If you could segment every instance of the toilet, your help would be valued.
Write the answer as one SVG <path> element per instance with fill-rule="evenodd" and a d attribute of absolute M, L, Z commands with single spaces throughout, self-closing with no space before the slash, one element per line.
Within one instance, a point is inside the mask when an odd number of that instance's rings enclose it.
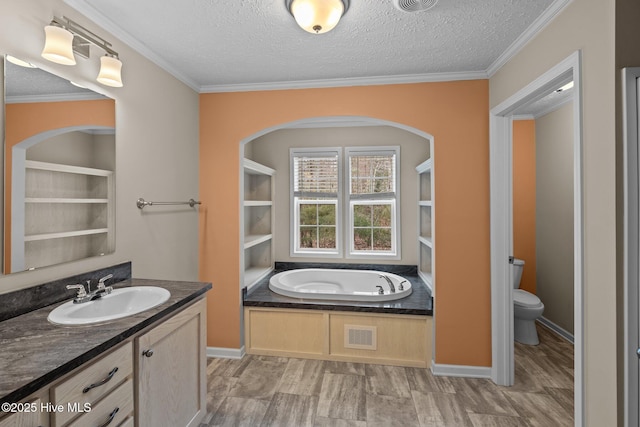
<path fill-rule="evenodd" d="M 541 316 L 544 310 L 544 306 L 540 299 L 535 295 L 519 288 L 525 261 L 518 259 L 514 259 L 513 263 L 514 269 L 514 289 L 513 293 L 514 307 L 514 339 L 518 342 L 529 345 L 539 345 L 539 340 L 535 324 L 535 320 Z"/>

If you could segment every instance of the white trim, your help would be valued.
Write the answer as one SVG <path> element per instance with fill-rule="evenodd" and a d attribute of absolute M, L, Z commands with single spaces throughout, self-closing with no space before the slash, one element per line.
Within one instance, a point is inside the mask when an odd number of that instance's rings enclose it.
<path fill-rule="evenodd" d="M 484 378 L 491 379 L 491 367 L 473 366 L 458 365 L 438 364 L 432 361 L 431 368 L 433 375 L 438 376 L 458 377 L 475 378 Z"/>
<path fill-rule="evenodd" d="M 421 83 L 487 79 L 489 75 L 484 71 L 474 71 L 470 72 L 456 72 L 401 75 L 345 78 L 291 81 L 251 83 L 220 85 L 205 85 L 200 87 L 200 93 L 215 93 L 238 92 L 299 89 L 345 87 Z"/>
<path fill-rule="evenodd" d="M 498 70 L 515 56 L 532 40 L 570 4 L 573 0 L 555 0 L 544 12 L 487 68 L 486 72 L 489 78 L 493 76 Z"/>
<path fill-rule="evenodd" d="M 573 101 L 573 96 L 570 96 L 556 103 L 541 111 L 537 112 L 536 113 L 533 118 L 537 119 L 553 112 L 559 109 L 570 102 Z"/>
<path fill-rule="evenodd" d="M 622 88 L 624 100 L 623 107 L 623 151 L 624 211 L 623 215 L 624 273 L 623 279 L 624 297 L 624 376 L 624 427 L 637 426 L 639 422 L 638 402 L 639 396 L 639 375 L 638 358 L 635 352 L 640 347 L 639 314 L 639 299 L 640 273 L 638 269 L 638 261 L 640 254 L 640 232 L 639 228 L 640 220 L 640 166 L 638 145 L 639 139 L 638 107 L 640 86 L 638 80 L 640 76 L 640 67 L 623 69 Z"/>
<path fill-rule="evenodd" d="M 584 369 L 583 268 L 584 264 L 583 249 L 583 196 L 582 157 L 582 119 L 580 51 L 576 51 L 568 57 L 490 111 L 490 208 L 492 333 L 492 379 L 499 385 L 512 385 L 514 380 L 513 347 L 513 311 L 511 278 L 513 273 L 507 260 L 512 246 L 511 141 L 512 113 L 522 106 L 555 89 L 559 83 L 572 76 L 575 88 L 573 105 L 574 163 L 574 309 L 575 346 L 574 371 L 575 425 L 580 426 L 584 425 Z"/>
<path fill-rule="evenodd" d="M 519 120 L 534 120 L 536 117 L 532 114 L 520 114 L 518 115 L 514 115 L 512 116 L 512 120 L 516 121 Z"/>
<path fill-rule="evenodd" d="M 237 359 L 242 359 L 246 353 L 244 345 L 239 349 L 230 348 L 214 347 L 206 347 L 206 357 L 209 358 Z"/>
<path fill-rule="evenodd" d="M 537 319 L 538 322 L 545 327 L 572 344 L 574 344 L 574 335 L 568 331 L 558 325 L 552 321 L 548 319 L 543 316 Z"/>

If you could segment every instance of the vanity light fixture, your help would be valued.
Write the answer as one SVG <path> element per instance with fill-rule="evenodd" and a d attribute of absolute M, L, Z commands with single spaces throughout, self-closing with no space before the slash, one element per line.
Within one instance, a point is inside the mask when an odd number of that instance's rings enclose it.
<path fill-rule="evenodd" d="M 349 8 L 349 0 L 285 0 L 286 8 L 293 16 L 300 27 L 306 31 L 313 34 L 320 34 L 325 33 L 333 29 Z"/>
<path fill-rule="evenodd" d="M 87 59 L 90 58 L 90 46 L 95 46 L 103 50 L 106 54 L 100 59 L 101 66 L 96 80 L 103 85 L 114 87 L 122 87 L 121 69 L 122 63 L 118 57 L 118 53 L 112 49 L 110 43 L 68 18 L 64 17 L 60 18 L 54 17 L 49 25 L 45 27 L 45 45 L 41 55 L 47 60 L 64 65 L 76 65 L 75 54 Z"/>

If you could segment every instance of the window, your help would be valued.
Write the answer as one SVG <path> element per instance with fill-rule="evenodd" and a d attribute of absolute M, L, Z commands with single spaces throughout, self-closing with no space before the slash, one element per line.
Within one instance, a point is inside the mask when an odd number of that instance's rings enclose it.
<path fill-rule="evenodd" d="M 341 256 L 340 225 L 338 219 L 340 215 L 339 195 L 340 191 L 340 149 L 328 149 L 305 150 L 299 149 L 291 150 L 291 154 L 292 212 L 293 224 L 292 231 L 292 255 L 312 254 L 316 256 Z"/>
<path fill-rule="evenodd" d="M 399 225 L 396 219 L 396 207 L 398 203 L 398 195 L 397 191 L 398 181 L 396 162 L 399 156 L 399 147 L 384 147 L 374 150 L 367 148 L 347 148 L 346 153 L 349 175 L 349 182 L 347 194 L 349 205 L 348 219 L 349 239 L 349 255 L 354 257 L 369 256 L 398 256 L 398 247 Z"/>
<path fill-rule="evenodd" d="M 399 205 L 398 184 L 399 147 L 345 147 L 345 164 L 341 162 L 342 148 L 290 149 L 291 168 L 291 219 L 291 256 L 341 257 L 345 246 L 348 257 L 355 258 L 388 257 L 399 258 L 399 223 L 397 210 Z M 345 185 L 341 185 L 343 169 L 346 174 Z M 342 203 L 346 206 L 346 214 L 342 214 Z"/>

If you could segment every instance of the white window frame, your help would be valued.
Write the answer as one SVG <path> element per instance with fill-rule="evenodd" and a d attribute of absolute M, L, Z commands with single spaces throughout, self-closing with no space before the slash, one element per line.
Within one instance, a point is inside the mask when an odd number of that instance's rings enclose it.
<path fill-rule="evenodd" d="M 290 235 L 290 257 L 343 258 L 343 230 L 341 218 L 343 217 L 342 210 L 342 191 L 343 185 L 342 178 L 343 174 L 342 169 L 342 147 L 318 147 L 314 148 L 290 148 L 290 216 L 291 220 Z M 297 156 L 317 156 L 319 157 L 337 154 L 338 186 L 336 199 L 318 199 L 315 201 L 300 201 L 294 194 L 294 185 L 295 181 L 294 170 L 294 158 Z M 300 248 L 299 235 L 300 230 L 299 211 L 300 204 L 310 203 L 314 204 L 318 202 L 327 203 L 327 204 L 336 203 L 336 249 L 312 248 Z"/>
<path fill-rule="evenodd" d="M 401 255 L 400 202 L 400 146 L 363 146 L 361 147 L 345 147 L 344 166 L 346 173 L 343 198 L 347 200 L 349 207 L 345 213 L 345 221 L 348 238 L 345 239 L 348 246 L 346 250 L 346 259 L 390 259 L 397 260 L 401 259 Z M 354 204 L 392 204 L 392 225 L 391 229 L 392 249 L 388 251 L 354 251 L 354 241 L 353 208 Z M 355 156 L 378 155 L 386 155 L 395 154 L 395 188 L 393 193 L 386 193 L 369 197 L 356 196 L 351 198 L 350 192 L 351 180 L 350 157 Z"/>

